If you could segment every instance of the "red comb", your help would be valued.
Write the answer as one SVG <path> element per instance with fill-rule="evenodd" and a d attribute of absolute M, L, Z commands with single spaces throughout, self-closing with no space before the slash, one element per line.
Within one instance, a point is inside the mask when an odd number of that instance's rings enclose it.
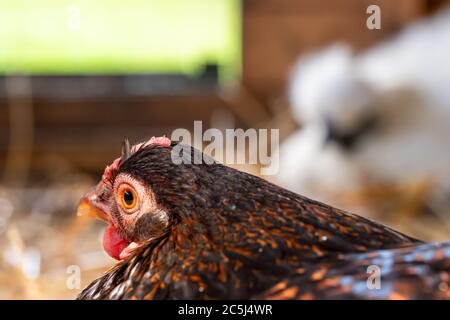
<path fill-rule="evenodd" d="M 171 143 L 170 139 L 164 136 L 160 137 L 154 137 L 145 142 L 139 143 L 132 146 L 130 151 L 130 155 L 145 147 L 153 144 L 166 147 L 170 147 Z M 113 163 L 105 168 L 102 178 L 102 181 L 106 183 L 112 182 L 114 176 L 119 169 L 121 162 L 122 158 L 120 157 L 113 161 Z"/>
<path fill-rule="evenodd" d="M 161 136 L 163 137 L 153 137 L 149 140 L 148 144 L 155 144 L 163 146 L 170 146 L 171 144 L 171 140 L 165 136 Z"/>
<path fill-rule="evenodd" d="M 116 158 L 111 165 L 106 166 L 106 167 L 102 176 L 102 181 L 105 183 L 111 183 L 113 179 L 113 177 L 118 170 L 121 162 L 121 158 Z"/>
<path fill-rule="evenodd" d="M 171 143 L 171 140 L 168 138 L 164 136 L 162 137 L 153 137 L 147 141 L 134 145 L 131 149 L 131 154 L 132 154 L 140 149 L 152 144 L 161 146 L 170 147 Z"/>

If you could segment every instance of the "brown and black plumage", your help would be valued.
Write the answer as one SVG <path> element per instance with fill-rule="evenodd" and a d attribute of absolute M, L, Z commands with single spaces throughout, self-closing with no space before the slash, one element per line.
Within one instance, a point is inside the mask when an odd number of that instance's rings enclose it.
<path fill-rule="evenodd" d="M 450 252 L 450 244 L 425 244 L 385 226 L 293 193 L 255 176 L 241 172 L 218 163 L 208 164 L 176 164 L 170 159 L 173 146 L 166 138 L 154 138 L 148 142 L 131 148 L 125 146 L 122 156 L 106 169 L 102 181 L 81 199 L 80 212 L 94 212 L 109 223 L 112 231 L 121 240 L 105 238 L 105 247 L 110 254 L 122 258 L 119 263 L 83 290 L 78 299 L 180 299 L 319 298 L 449 298 Z M 370 290 L 363 286 L 368 278 L 367 267 L 373 263 L 381 267 L 382 290 Z M 131 198 L 130 193 L 134 194 L 140 209 L 127 209 Z M 199 151 L 189 148 L 193 152 L 200 156 Z M 133 250 L 124 247 L 130 244 Z"/>

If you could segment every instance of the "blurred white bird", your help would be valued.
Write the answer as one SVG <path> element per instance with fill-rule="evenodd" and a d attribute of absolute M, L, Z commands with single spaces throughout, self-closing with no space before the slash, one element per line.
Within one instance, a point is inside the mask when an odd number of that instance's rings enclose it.
<path fill-rule="evenodd" d="M 302 194 L 325 201 L 331 201 L 323 195 L 328 192 L 338 192 L 355 189 L 369 183 L 390 183 L 415 180 L 422 181 L 433 179 L 439 189 L 450 190 L 450 62 L 450 8 L 431 18 L 413 25 L 392 39 L 358 55 L 354 55 L 349 47 L 343 44 L 337 44 L 318 53 L 301 58 L 293 70 L 289 90 L 289 98 L 294 116 L 303 127 L 283 142 L 280 151 L 280 171 L 277 178 L 279 183 Z"/>

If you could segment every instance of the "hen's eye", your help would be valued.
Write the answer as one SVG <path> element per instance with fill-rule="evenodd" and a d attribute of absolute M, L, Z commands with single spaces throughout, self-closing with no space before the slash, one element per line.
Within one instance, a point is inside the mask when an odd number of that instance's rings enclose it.
<path fill-rule="evenodd" d="M 136 196 L 134 191 L 133 190 L 129 188 L 126 188 L 122 190 L 120 197 L 120 201 L 121 203 L 124 208 L 129 210 L 134 208 L 136 205 Z"/>
<path fill-rule="evenodd" d="M 130 191 L 125 191 L 124 194 L 124 198 L 123 196 L 124 202 L 127 206 L 132 206 L 134 201 L 135 201 L 135 199 L 133 193 Z"/>

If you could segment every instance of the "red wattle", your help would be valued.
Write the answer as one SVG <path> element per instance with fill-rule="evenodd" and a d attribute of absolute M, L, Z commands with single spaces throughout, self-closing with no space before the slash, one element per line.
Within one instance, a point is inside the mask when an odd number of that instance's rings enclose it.
<path fill-rule="evenodd" d="M 120 254 L 129 244 L 129 242 L 122 238 L 119 234 L 117 229 L 111 224 L 106 228 L 103 238 L 103 244 L 104 248 L 108 255 L 117 260 L 120 260 Z"/>

